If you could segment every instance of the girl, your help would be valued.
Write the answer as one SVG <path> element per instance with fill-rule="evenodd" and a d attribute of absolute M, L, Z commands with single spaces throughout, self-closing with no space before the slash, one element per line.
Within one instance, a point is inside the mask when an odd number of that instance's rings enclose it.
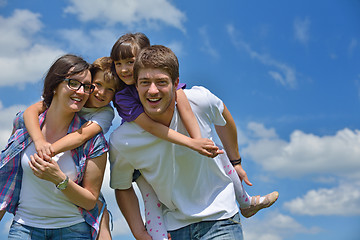
<path fill-rule="evenodd" d="M 163 125 L 152 120 L 144 113 L 135 85 L 135 80 L 133 77 L 133 66 L 136 57 L 142 48 L 150 46 L 150 40 L 142 33 L 128 34 L 121 36 L 113 46 L 111 53 L 111 57 L 114 62 L 117 75 L 122 81 L 122 90 L 116 93 L 114 104 L 123 121 L 133 121 L 147 131 L 158 137 L 168 141 L 188 147 L 208 157 L 214 157 L 223 151 L 218 149 L 211 140 L 201 138 L 200 129 L 185 94 L 182 89 L 178 89 L 176 93 L 177 108 L 190 137 L 181 134 Z M 150 185 L 141 176 L 135 179 L 142 194 L 144 201 L 147 230 L 153 239 L 167 239 L 166 227 L 164 225 L 162 219 L 161 204 L 158 200 L 155 193 Z M 250 198 L 241 185 L 241 181 L 229 160 L 226 156 L 221 156 L 223 168 L 233 180 L 237 194 L 237 199 L 240 205 L 241 209 L 249 209 L 244 211 L 244 216 L 249 217 L 256 213 L 261 208 L 270 206 L 276 200 L 277 196 L 275 192 L 262 198 L 257 197 L 252 200 L 254 208 L 250 204 Z M 240 175 L 248 185 L 252 185 L 248 180 L 245 172 L 240 165 L 241 159 L 238 150 L 236 128 L 231 116 L 227 110 L 226 118 L 229 122 L 226 128 L 218 127 L 219 134 L 230 159 L 239 159 L 231 162 L 238 167 L 236 167 Z"/>

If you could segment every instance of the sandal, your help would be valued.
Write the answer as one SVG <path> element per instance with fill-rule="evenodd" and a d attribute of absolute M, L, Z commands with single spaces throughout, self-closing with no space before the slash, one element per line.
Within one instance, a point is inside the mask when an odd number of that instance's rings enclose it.
<path fill-rule="evenodd" d="M 279 197 L 279 193 L 276 191 L 273 192 L 264 196 L 265 198 L 263 202 L 261 203 L 259 203 L 260 199 L 260 196 L 255 196 L 251 197 L 251 199 L 250 206 L 246 208 L 240 209 L 242 215 L 246 218 L 248 218 L 256 214 L 261 209 L 270 207 L 278 198 Z"/>

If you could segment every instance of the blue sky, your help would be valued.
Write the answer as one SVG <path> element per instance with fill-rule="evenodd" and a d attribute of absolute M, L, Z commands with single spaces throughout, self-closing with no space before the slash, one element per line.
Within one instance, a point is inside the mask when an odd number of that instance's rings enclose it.
<path fill-rule="evenodd" d="M 333 240 L 337 239 L 356 240 L 360 235 L 360 72 L 360 0 L 298 0 L 256 1 L 234 0 L 215 1 L 199 0 L 195 1 L 139 0 L 76 0 L 56 1 L 34 0 L 0 0 L 0 146 L 4 147 L 11 130 L 12 119 L 16 112 L 25 108 L 40 99 L 43 75 L 54 60 L 63 53 L 73 53 L 83 56 L 89 63 L 99 57 L 108 56 L 115 40 L 124 33 L 140 31 L 145 33 L 153 44 L 167 45 L 177 54 L 180 64 L 180 80 L 189 86 L 204 85 L 222 99 L 232 113 L 238 128 L 243 165 L 254 186 L 245 188 L 252 195 L 265 194 L 277 189 L 280 194 L 278 203 L 249 219 L 242 218 L 244 234 L 246 240 L 324 239 Z M 113 193 L 108 186 L 109 175 L 107 171 L 103 189 L 115 219 L 114 240 L 133 239 L 120 212 L 115 203 Z M 6 239 L 11 217 L 8 213 L 0 223 L 0 239 Z M 116 118 L 113 123 L 114 127 L 118 126 L 120 119 Z"/>

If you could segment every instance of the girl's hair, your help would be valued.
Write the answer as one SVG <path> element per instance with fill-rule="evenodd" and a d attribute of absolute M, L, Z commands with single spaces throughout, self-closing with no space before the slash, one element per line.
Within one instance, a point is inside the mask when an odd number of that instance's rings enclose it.
<path fill-rule="evenodd" d="M 138 55 L 134 64 L 133 71 L 134 78 L 137 85 L 138 77 L 140 69 L 149 68 L 161 69 L 167 72 L 171 78 L 173 85 L 179 77 L 179 65 L 178 60 L 176 56 L 171 49 L 161 45 L 153 45 L 142 50 L 139 55 Z"/>
<path fill-rule="evenodd" d="M 115 90 L 116 92 L 120 90 L 121 89 L 120 80 L 117 76 L 112 59 L 109 57 L 102 57 L 97 59 L 93 62 L 93 63 L 90 70 L 91 71 L 92 79 L 94 79 L 95 74 L 99 72 L 100 71 L 104 73 L 103 77 L 105 82 L 113 82 L 115 86 Z"/>
<path fill-rule="evenodd" d="M 54 92 L 58 85 L 63 82 L 65 78 L 73 75 L 78 74 L 90 69 L 90 64 L 85 61 L 82 57 L 70 54 L 66 54 L 57 59 L 52 65 L 49 69 L 45 77 L 44 81 L 43 92 L 42 96 L 45 107 L 49 107 L 52 101 L 54 94 Z"/>
<path fill-rule="evenodd" d="M 112 48 L 110 56 L 111 57 L 113 61 L 120 61 L 118 60 L 129 58 L 136 57 L 140 51 L 142 49 L 146 47 L 150 46 L 150 41 L 146 35 L 142 33 L 138 32 L 139 33 L 128 33 L 120 37 L 115 43 Z"/>

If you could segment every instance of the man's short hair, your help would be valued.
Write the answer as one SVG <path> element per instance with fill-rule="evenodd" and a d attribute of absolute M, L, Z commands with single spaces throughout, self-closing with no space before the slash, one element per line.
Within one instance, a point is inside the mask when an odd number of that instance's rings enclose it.
<path fill-rule="evenodd" d="M 134 79 L 137 85 L 138 77 L 140 69 L 149 68 L 153 68 L 165 70 L 169 74 L 173 84 L 179 77 L 179 65 L 178 60 L 176 56 L 171 49 L 161 45 L 153 45 L 143 49 L 136 58 L 134 65 L 133 70 Z"/>

